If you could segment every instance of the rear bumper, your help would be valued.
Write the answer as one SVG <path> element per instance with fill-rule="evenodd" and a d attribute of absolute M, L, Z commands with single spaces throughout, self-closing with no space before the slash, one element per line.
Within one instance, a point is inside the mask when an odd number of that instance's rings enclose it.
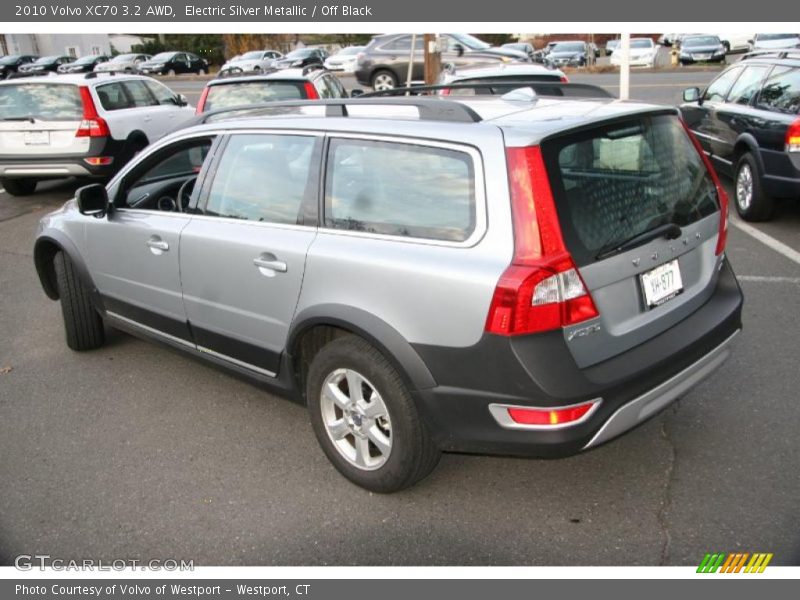
<path fill-rule="evenodd" d="M 474 347 L 462 349 L 435 349 L 431 347 L 415 347 L 438 383 L 437 387 L 414 392 L 418 404 L 442 450 L 547 457 L 566 456 L 603 443 L 644 421 L 686 392 L 721 365 L 728 355 L 731 340 L 741 328 L 742 295 L 732 270 L 725 261 L 715 292 L 703 306 L 669 330 L 618 356 L 584 369 L 577 368 L 560 331 L 514 338 L 487 335 Z M 490 414 L 490 404 L 559 408 L 598 399 L 603 400 L 589 418 L 575 425 L 553 430 L 505 428 Z"/>
<path fill-rule="evenodd" d="M 762 149 L 761 154 L 764 170 L 763 182 L 764 190 L 768 195 L 778 198 L 800 198 L 800 153 L 792 153 Z"/>
<path fill-rule="evenodd" d="M 125 143 L 109 138 L 91 138 L 89 149 L 86 153 L 65 155 L 51 154 L 38 156 L 28 154 L 0 155 L 0 177 L 7 178 L 34 178 L 41 179 L 67 177 L 71 176 L 104 178 L 112 176 L 123 166 L 125 159 L 124 155 Z M 100 156 L 110 156 L 114 158 L 110 165 L 90 165 L 85 159 Z"/>

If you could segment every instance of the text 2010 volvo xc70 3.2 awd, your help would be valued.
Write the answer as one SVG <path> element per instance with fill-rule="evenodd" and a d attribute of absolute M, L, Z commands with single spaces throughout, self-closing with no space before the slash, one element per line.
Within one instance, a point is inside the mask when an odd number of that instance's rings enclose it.
<path fill-rule="evenodd" d="M 343 476 L 372 491 L 391 492 L 412 485 L 433 470 L 443 450 L 555 457 L 596 447 L 649 418 L 722 364 L 741 325 L 742 294 L 726 257 L 727 198 L 707 160 L 673 108 L 562 94 L 571 84 L 554 83 L 551 96 L 522 89 L 503 95 L 374 98 L 287 102 L 203 117 L 204 123 L 182 129 L 141 152 L 108 184 L 83 187 L 74 199 L 41 221 L 35 245 L 35 264 L 47 296 L 61 302 L 68 347 L 82 351 L 101 347 L 106 325 L 160 341 L 266 383 L 306 405 L 321 448 Z"/>

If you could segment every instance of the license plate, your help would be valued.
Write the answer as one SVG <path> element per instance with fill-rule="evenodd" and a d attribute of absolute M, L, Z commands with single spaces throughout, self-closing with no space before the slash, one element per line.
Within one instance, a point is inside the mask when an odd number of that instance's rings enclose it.
<path fill-rule="evenodd" d="M 709 53 L 700 53 L 702 54 L 697 54 L 696 53 L 695 58 L 700 59 L 709 59 L 711 58 L 711 54 Z"/>
<path fill-rule="evenodd" d="M 645 300 L 645 304 L 648 309 L 658 306 L 676 296 L 683 291 L 683 287 L 678 260 L 673 260 L 640 275 Z"/>
<path fill-rule="evenodd" d="M 24 143 L 27 145 L 50 145 L 50 136 L 48 131 L 29 131 L 24 133 Z"/>

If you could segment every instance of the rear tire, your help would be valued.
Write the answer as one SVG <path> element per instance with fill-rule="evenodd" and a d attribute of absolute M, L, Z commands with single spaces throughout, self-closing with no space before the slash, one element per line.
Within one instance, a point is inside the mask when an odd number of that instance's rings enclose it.
<path fill-rule="evenodd" d="M 38 182 L 36 179 L 30 178 L 8 179 L 4 178 L 0 180 L 0 184 L 5 190 L 5 191 L 14 196 L 27 196 L 34 193 Z"/>
<path fill-rule="evenodd" d="M 398 77 L 392 72 L 384 69 L 376 72 L 371 79 L 371 85 L 374 91 L 382 91 L 396 88 L 398 84 Z"/>
<path fill-rule="evenodd" d="M 85 284 L 70 258 L 62 251 L 57 253 L 54 259 L 54 264 L 66 336 L 66 341 L 69 348 L 76 351 L 85 351 L 99 348 L 105 342 L 103 321 L 92 304 L 89 288 Z"/>
<path fill-rule="evenodd" d="M 173 77 L 176 75 L 176 71 L 173 69 L 169 69 L 167 72 L 167 76 Z"/>
<path fill-rule="evenodd" d="M 198 75 L 201 76 L 207 75 L 205 69 L 200 68 L 198 71 Z"/>
<path fill-rule="evenodd" d="M 373 492 L 390 493 L 412 486 L 430 473 L 438 462 L 441 454 L 419 414 L 408 390 L 397 371 L 382 353 L 359 337 L 350 335 L 333 340 L 321 349 L 311 363 L 306 381 L 306 394 L 311 421 L 320 446 L 338 471 L 353 483 Z M 358 383 L 358 393 L 350 390 L 350 381 Z M 363 450 L 359 451 L 359 442 L 363 442 Z M 330 389 L 339 390 L 331 395 Z"/>
<path fill-rule="evenodd" d="M 738 213 L 744 220 L 754 222 L 770 220 L 774 214 L 775 204 L 773 199 L 764 192 L 759 168 L 756 159 L 751 153 L 747 152 L 740 157 L 736 167 L 734 186 L 735 205 Z"/>

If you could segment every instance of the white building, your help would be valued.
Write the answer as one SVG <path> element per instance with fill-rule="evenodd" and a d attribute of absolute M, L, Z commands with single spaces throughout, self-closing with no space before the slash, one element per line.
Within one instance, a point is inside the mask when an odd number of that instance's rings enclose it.
<path fill-rule="evenodd" d="M 0 34 L 0 55 L 15 54 L 33 54 L 42 56 L 53 55 L 66 55 L 76 57 L 90 55 L 111 54 L 111 35 L 99 33 L 97 34 Z"/>

